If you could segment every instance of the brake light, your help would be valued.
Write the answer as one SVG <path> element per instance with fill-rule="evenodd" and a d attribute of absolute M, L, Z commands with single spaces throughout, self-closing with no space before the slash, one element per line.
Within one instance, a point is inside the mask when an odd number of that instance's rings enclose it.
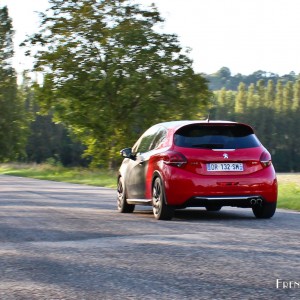
<path fill-rule="evenodd" d="M 271 165 L 272 163 L 271 156 L 269 152 L 267 151 L 265 151 L 261 154 L 260 159 L 260 163 L 261 163 L 263 167 L 267 167 Z"/>
<path fill-rule="evenodd" d="M 182 167 L 186 165 L 187 164 L 187 160 L 185 156 L 182 153 L 173 151 L 168 151 L 165 156 L 163 162 L 168 165 L 179 167 Z"/>

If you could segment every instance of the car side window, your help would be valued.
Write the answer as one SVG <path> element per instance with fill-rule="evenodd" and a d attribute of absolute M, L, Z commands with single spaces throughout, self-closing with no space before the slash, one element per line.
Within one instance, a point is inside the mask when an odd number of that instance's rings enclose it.
<path fill-rule="evenodd" d="M 158 148 L 160 144 L 164 141 L 166 137 L 167 131 L 165 128 L 161 127 L 158 131 L 150 147 L 150 151 L 151 150 Z"/>
<path fill-rule="evenodd" d="M 133 148 L 133 153 L 137 154 L 138 153 L 144 153 L 150 151 L 150 148 L 155 137 L 157 132 L 158 127 L 152 127 L 144 133 L 141 137 L 137 143 Z"/>

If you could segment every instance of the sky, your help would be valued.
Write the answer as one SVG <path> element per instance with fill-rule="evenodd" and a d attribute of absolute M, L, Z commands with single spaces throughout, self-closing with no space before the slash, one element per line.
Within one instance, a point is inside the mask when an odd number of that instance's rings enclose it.
<path fill-rule="evenodd" d="M 137 3 L 148 5 L 154 2 L 165 20 L 163 31 L 168 33 L 177 34 L 181 45 L 192 49 L 190 56 L 194 62 L 193 65 L 195 72 L 211 74 L 223 67 L 228 67 L 232 74 L 242 73 L 240 74 L 247 75 L 259 70 L 275 73 L 281 75 L 287 74 L 293 71 L 300 75 L 300 0 L 133 0 Z M 13 22 L 15 32 L 15 47 L 16 57 L 14 61 L 14 66 L 19 72 L 31 66 L 32 60 L 24 57 L 22 49 L 18 46 L 27 36 L 38 31 L 39 20 L 37 11 L 44 11 L 48 6 L 48 0 L 0 0 L 0 7 L 6 5 Z"/>

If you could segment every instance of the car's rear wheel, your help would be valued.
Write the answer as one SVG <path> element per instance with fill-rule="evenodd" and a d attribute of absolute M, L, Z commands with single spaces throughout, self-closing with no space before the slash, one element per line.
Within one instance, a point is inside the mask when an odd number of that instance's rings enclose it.
<path fill-rule="evenodd" d="M 131 213 L 134 211 L 135 205 L 129 204 L 128 204 L 126 200 L 126 196 L 125 189 L 122 177 L 119 177 L 118 181 L 117 192 L 117 197 L 118 211 L 122 213 Z"/>
<path fill-rule="evenodd" d="M 171 220 L 174 214 L 174 209 L 173 207 L 166 204 L 166 199 L 165 195 L 164 188 L 161 178 L 157 177 L 154 181 L 152 189 L 152 199 L 153 211 L 154 217 L 158 220 Z"/>
<path fill-rule="evenodd" d="M 276 208 L 276 202 L 271 203 L 265 202 L 264 202 L 260 205 L 256 205 L 252 207 L 252 210 L 256 218 L 261 218 L 263 219 L 270 218 L 275 214 Z"/>

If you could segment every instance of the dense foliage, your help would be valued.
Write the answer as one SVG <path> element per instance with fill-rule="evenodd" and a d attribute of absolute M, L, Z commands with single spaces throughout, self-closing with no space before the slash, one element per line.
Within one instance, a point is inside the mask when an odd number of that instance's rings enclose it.
<path fill-rule="evenodd" d="M 27 128 L 27 115 L 25 112 L 25 105 L 21 91 L 18 90 L 16 74 L 12 66 L 12 58 L 14 54 L 13 43 L 13 37 L 12 22 L 8 14 L 7 6 L 0 9 L 0 161 L 2 162 L 19 159 L 25 155 L 24 147 L 26 142 Z"/>
<path fill-rule="evenodd" d="M 35 118 L 30 125 L 30 135 L 29 135 L 26 148 L 27 160 L 29 162 L 41 163 L 46 162 L 52 165 L 75 166 L 88 166 L 89 160 L 82 157 L 85 148 L 67 129 L 63 124 L 57 124 L 52 121 L 52 115 L 41 115 L 36 112 Z"/>
<path fill-rule="evenodd" d="M 43 86 L 39 90 L 40 105 L 45 112 L 52 110 L 56 121 L 61 121 L 76 134 L 87 147 L 86 154 L 92 156 L 95 163 L 113 162 L 119 150 L 125 146 L 130 146 L 140 133 L 149 126 L 163 120 L 183 119 L 199 117 L 211 94 L 208 89 L 206 80 L 200 75 L 193 72 L 191 61 L 180 46 L 175 35 L 157 33 L 153 28 L 159 23 L 163 22 L 155 6 L 144 9 L 128 0 L 66 0 L 50 0 L 51 6 L 47 13 L 42 15 L 42 25 L 40 31 L 28 40 L 30 47 L 36 45 L 40 46 L 36 55 L 36 70 L 45 73 Z"/>

